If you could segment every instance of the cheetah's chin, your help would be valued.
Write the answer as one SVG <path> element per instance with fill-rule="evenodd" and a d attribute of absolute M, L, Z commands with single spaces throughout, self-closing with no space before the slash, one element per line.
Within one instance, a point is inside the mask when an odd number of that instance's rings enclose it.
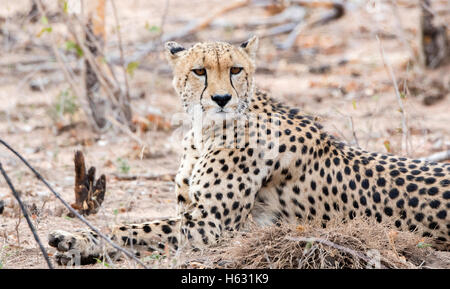
<path fill-rule="evenodd" d="M 233 120 L 237 117 L 237 113 L 233 110 L 229 109 L 225 108 L 227 109 L 213 109 L 209 110 L 206 114 L 206 120 L 209 121 L 224 121 Z"/>

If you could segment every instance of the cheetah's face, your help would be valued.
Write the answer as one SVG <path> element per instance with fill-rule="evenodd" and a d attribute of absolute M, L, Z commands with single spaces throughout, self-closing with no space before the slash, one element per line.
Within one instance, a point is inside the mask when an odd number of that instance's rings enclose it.
<path fill-rule="evenodd" d="M 247 108 L 249 99 L 252 95 L 255 54 L 258 42 L 258 38 L 254 37 L 237 47 L 224 42 L 206 43 L 200 43 L 187 50 L 175 42 L 166 42 L 166 56 L 173 69 L 173 84 L 177 93 L 181 96 L 184 109 L 187 113 L 192 114 L 201 111 L 203 116 L 208 119 L 227 118 L 244 112 Z"/>

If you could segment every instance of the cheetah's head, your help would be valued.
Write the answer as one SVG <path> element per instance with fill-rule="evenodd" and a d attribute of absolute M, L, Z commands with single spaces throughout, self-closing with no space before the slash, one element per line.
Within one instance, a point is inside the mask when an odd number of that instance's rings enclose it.
<path fill-rule="evenodd" d="M 165 46 L 166 56 L 173 70 L 173 84 L 177 93 L 181 96 L 183 107 L 187 113 L 192 114 L 198 111 L 202 111 L 204 117 L 214 119 L 226 117 L 228 118 L 245 112 L 248 106 L 249 99 L 253 92 L 253 77 L 255 69 L 255 56 L 258 44 L 258 38 L 254 37 L 237 47 L 224 42 L 198 43 L 188 50 L 175 42 L 167 42 Z"/>

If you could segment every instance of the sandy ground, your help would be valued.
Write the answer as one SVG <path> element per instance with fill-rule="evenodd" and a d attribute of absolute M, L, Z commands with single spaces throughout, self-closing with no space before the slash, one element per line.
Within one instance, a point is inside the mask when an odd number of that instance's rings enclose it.
<path fill-rule="evenodd" d="M 275 44 L 285 40 L 284 36 L 261 40 L 256 81 L 258 86 L 271 92 L 275 97 L 314 115 L 318 115 L 329 132 L 346 141 L 372 151 L 405 154 L 415 157 L 422 157 L 450 148 L 449 107 L 450 66 L 443 67 L 422 77 L 415 72 L 419 69 L 408 63 L 408 50 L 399 39 L 398 25 L 389 7 L 376 13 L 366 7 L 363 1 L 352 1 L 348 12 L 343 18 L 324 26 L 305 31 L 298 40 L 294 49 L 288 52 L 278 51 Z M 72 129 L 58 135 L 55 121 L 49 113 L 60 93 L 68 89 L 68 83 L 62 82 L 48 86 L 42 91 L 32 91 L 29 85 L 32 81 L 49 74 L 36 70 L 23 70 L 3 65 L 11 61 L 49 57 L 48 51 L 38 45 L 51 41 L 47 34 L 36 39 L 35 35 L 42 29 L 42 22 L 32 24 L 13 16 L 17 13 L 25 13 L 29 1 L 8 1 L 0 10 L 0 24 L 5 28 L 0 36 L 0 137 L 18 150 L 54 187 L 69 202 L 73 202 L 73 155 L 76 150 L 82 150 L 88 163 L 107 176 L 107 193 L 101 212 L 86 218 L 105 232 L 116 223 L 135 222 L 174 215 L 175 211 L 173 182 L 169 180 L 153 181 L 142 179 L 127 181 L 115 179 L 112 174 L 123 173 L 124 165 L 129 166 L 129 175 L 142 175 L 151 173 L 172 174 L 177 171 L 179 156 L 179 135 L 175 128 L 165 131 L 154 130 L 138 133 L 153 154 L 141 159 L 139 153 L 142 147 L 115 127 L 102 135 L 94 133 L 87 125 L 82 110 L 64 118 L 65 123 L 79 123 Z M 0 160 L 27 204 L 35 207 L 34 222 L 40 238 L 46 243 L 48 232 L 54 229 L 72 230 L 83 226 L 80 221 L 66 217 L 67 211 L 25 167 L 4 148 L 0 148 Z M 142 116 L 157 108 L 169 122 L 172 114 L 181 112 L 181 105 L 171 86 L 171 74 L 161 52 L 153 52 L 144 59 L 130 81 L 131 91 L 137 95 L 143 92 L 143 97 L 133 99 L 132 104 L 135 114 Z M 0 180 L 0 197 L 7 205 L 0 217 L 0 268 L 42 268 L 46 265 L 23 218 L 19 218 L 18 208 L 13 201 L 5 182 Z M 160 25 L 166 1 L 135 1 L 116 1 L 118 8 L 126 54 L 132 53 L 136 45 L 156 36 L 148 27 Z M 230 41 L 261 33 L 264 29 L 251 30 L 240 27 L 244 22 L 267 18 L 264 9 L 256 7 L 246 7 L 218 19 L 216 24 L 183 42 L 188 46 L 197 41 L 221 40 Z M 164 31 L 171 32 L 223 5 L 223 1 L 192 1 L 170 0 Z M 402 152 L 400 127 L 402 120 L 391 79 L 384 66 L 376 36 L 378 33 L 388 61 L 393 68 L 398 80 L 407 79 L 406 85 L 418 88 L 404 99 L 405 113 L 409 129 L 408 152 Z M 412 5 L 400 6 L 400 22 L 413 51 L 417 49 L 416 40 L 418 9 Z M 443 99 L 427 106 L 422 103 L 427 91 L 433 88 L 429 78 L 444 84 Z M 108 51 L 118 51 L 111 8 L 107 6 Z M 66 42 L 63 23 L 56 23 L 54 32 L 61 47 Z M 123 267 L 135 267 L 131 262 L 121 261 L 114 266 Z M 313 73 L 309 71 L 326 66 L 328 73 Z M 101 263 L 89 267 L 105 268 Z M 433 1 L 443 6 L 446 1 Z M 46 245 L 51 255 L 55 251 Z M 5 31 L 9 31 L 11 38 L 6 37 Z"/>

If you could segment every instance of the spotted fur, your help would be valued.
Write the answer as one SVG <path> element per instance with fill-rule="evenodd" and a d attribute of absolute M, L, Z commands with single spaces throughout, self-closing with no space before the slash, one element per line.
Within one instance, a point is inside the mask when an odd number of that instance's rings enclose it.
<path fill-rule="evenodd" d="M 284 222 L 296 223 L 308 220 L 320 220 L 324 227 L 329 220 L 337 218 L 343 220 L 363 216 L 389 222 L 400 230 L 414 231 L 423 236 L 432 237 L 436 246 L 448 249 L 450 237 L 450 228 L 448 211 L 450 206 L 450 164 L 433 163 L 385 154 L 368 152 L 360 148 L 351 147 L 336 140 L 326 133 L 314 118 L 277 102 L 263 92 L 253 88 L 254 60 L 258 40 L 254 37 L 238 48 L 226 43 L 199 43 L 188 50 L 173 42 L 166 44 L 167 57 L 174 71 L 173 84 L 182 101 L 184 107 L 194 123 L 201 117 L 200 125 L 192 128 L 186 135 L 183 141 L 184 152 L 176 179 L 176 189 L 179 217 L 142 224 L 118 226 L 113 233 L 113 239 L 125 245 L 140 249 L 158 250 L 177 249 L 185 245 L 196 247 L 213 244 L 228 231 L 238 230 L 244 226 L 249 216 L 262 225 Z M 101 255 L 97 238 L 92 232 L 72 233 L 57 231 L 50 234 L 50 244 L 58 249 L 64 260 L 70 259 L 65 252 L 71 249 L 79 250 L 85 257 Z M 232 99 L 223 107 L 214 102 L 213 96 L 219 94 L 230 94 Z M 196 75 L 192 70 L 205 68 L 207 73 L 203 76 Z M 238 74 L 232 76 L 229 70 L 233 67 L 243 68 Z"/>

